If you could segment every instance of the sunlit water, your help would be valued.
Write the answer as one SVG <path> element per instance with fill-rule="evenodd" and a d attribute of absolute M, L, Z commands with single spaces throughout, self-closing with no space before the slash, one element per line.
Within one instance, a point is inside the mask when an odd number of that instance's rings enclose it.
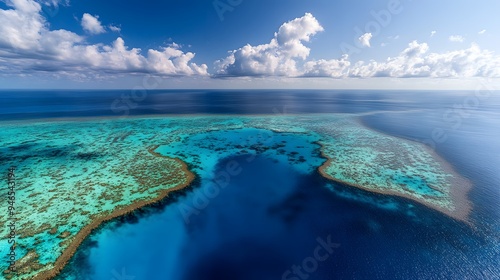
<path fill-rule="evenodd" d="M 374 194 L 326 180 L 315 171 L 281 160 L 271 153 L 259 156 L 249 161 L 245 153 L 227 155 L 213 163 L 214 169 L 207 173 L 199 172 L 199 178 L 189 189 L 167 199 L 159 206 L 151 207 L 104 225 L 87 239 L 61 275 L 61 279 L 304 279 L 405 279 L 413 278 L 432 279 L 468 278 L 475 279 L 500 279 L 500 143 L 500 93 L 450 92 L 309 91 L 194 92 L 184 91 L 180 94 L 159 91 L 150 93 L 133 108 L 127 108 L 130 115 L 157 114 L 265 114 L 338 112 L 361 115 L 362 122 L 369 127 L 385 133 L 425 143 L 434 149 L 474 184 L 469 196 L 473 204 L 472 226 L 454 220 L 440 213 L 404 199 Z M 37 95 L 31 92 L 5 92 L 0 94 L 3 100 L 0 115 L 3 120 L 50 117 L 114 116 L 126 113 L 125 107 L 112 107 L 113 102 L 128 91 L 79 93 L 49 92 L 26 105 L 16 98 Z M 304 147 L 303 156 L 312 166 L 322 162 L 317 145 L 305 136 L 290 141 Z M 226 170 L 229 162 L 238 162 L 240 170 L 216 194 L 210 176 Z M 322 260 L 315 258 L 315 249 L 322 243 L 328 239 L 338 245 Z M 288 154 L 294 147 L 284 147 Z"/>

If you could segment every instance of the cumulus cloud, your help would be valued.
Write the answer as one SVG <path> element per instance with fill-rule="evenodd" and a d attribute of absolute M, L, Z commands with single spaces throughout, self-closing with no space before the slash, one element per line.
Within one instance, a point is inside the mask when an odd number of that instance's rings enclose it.
<path fill-rule="evenodd" d="M 35 47 L 35 42 L 39 40 L 41 36 L 38 31 L 44 27 L 45 23 L 38 13 L 41 8 L 39 4 L 33 1 L 21 0 L 13 1 L 7 4 L 16 9 L 2 10 L 0 8 L 0 47 L 5 48 L 14 48 L 22 50 L 26 50 Z"/>
<path fill-rule="evenodd" d="M 81 25 L 83 29 L 87 32 L 91 34 L 100 34 L 105 32 L 105 30 L 101 23 L 98 19 L 100 17 L 96 16 L 93 16 L 87 13 L 84 13 L 84 14 L 81 21 Z"/>
<path fill-rule="evenodd" d="M 221 60 L 216 61 L 216 70 L 218 75 L 239 76 L 261 76 L 259 75 L 296 76 L 300 74 L 297 68 L 297 60 L 306 60 L 311 50 L 302 43 L 308 42 L 315 34 L 324 30 L 315 17 L 311 13 L 307 13 L 302 17 L 298 18 L 283 24 L 275 34 L 273 39 L 269 43 L 255 46 L 249 44 L 236 50 L 230 51 L 228 56 Z"/>
<path fill-rule="evenodd" d="M 395 77 L 399 78 L 416 77 L 445 78 L 491 77 L 500 77 L 500 56 L 495 56 L 492 52 L 485 50 L 481 50 L 477 44 L 472 44 L 470 48 L 442 53 L 429 53 L 429 46 L 425 43 L 419 43 L 413 40 L 408 47 L 397 56 L 393 58 L 389 58 L 383 62 L 371 61 L 367 63 L 361 62 L 356 63 L 349 71 L 349 76 L 354 77 Z"/>
<path fill-rule="evenodd" d="M 484 29 L 480 31 L 477 33 L 481 35 L 487 32 L 486 31 L 485 29 Z"/>
<path fill-rule="evenodd" d="M 304 44 L 324 29 L 312 14 L 306 13 L 305 15 L 285 23 L 277 31 L 269 43 L 255 46 L 247 45 L 229 52 L 227 57 L 216 62 L 216 73 L 220 76 L 280 76 L 297 77 L 360 78 L 383 77 L 410 78 L 421 77 L 442 78 L 483 77 L 500 77 L 500 57 L 492 52 L 482 49 L 476 44 L 472 44 L 469 48 L 439 53 L 432 53 L 428 44 L 414 41 L 398 54 L 381 61 L 366 61 L 351 62 L 349 57 L 345 55 L 338 59 L 329 59 L 308 60 L 310 49 Z M 0 9 L 0 73 L 23 74 L 46 72 L 76 77 L 91 75 L 130 73 L 148 73 L 167 76 L 192 75 L 208 75 L 207 66 L 193 63 L 194 53 L 183 51 L 181 45 L 172 42 L 163 48 L 144 50 L 127 46 L 124 40 L 119 37 L 110 44 L 87 44 L 85 37 L 64 29 L 51 30 L 49 24 L 41 14 L 41 4 L 33 0 L 11 0 L 6 2 L 10 9 Z M 118 31 L 108 26 L 109 30 Z"/>
<path fill-rule="evenodd" d="M 432 30 L 430 36 L 432 37 L 438 32 L 434 30 L 433 32 Z"/>
<path fill-rule="evenodd" d="M 171 45 L 157 50 L 148 50 L 144 56 L 139 48 L 128 48 L 122 38 L 117 38 L 111 45 L 99 44 L 87 44 L 82 36 L 63 29 L 57 30 L 50 30 L 49 25 L 41 14 L 41 5 L 33 0 L 12 0 L 6 3 L 13 9 L 0 10 L 0 66 L 7 65 L 8 73 L 23 73 L 36 71 L 81 74 L 106 72 L 111 73 L 149 73 L 163 75 L 208 75 L 206 64 L 198 65 L 190 61 L 195 57 L 193 53 L 189 52 L 185 53 L 176 46 Z"/>
<path fill-rule="evenodd" d="M 418 77 L 437 78 L 484 77 L 500 77 L 500 57 L 487 50 L 482 50 L 477 44 L 472 44 L 470 48 L 442 53 L 430 53 L 430 48 L 428 44 L 415 41 L 410 42 L 407 47 L 396 56 L 388 58 L 384 61 L 365 61 L 351 62 L 346 54 L 339 59 L 327 60 L 323 59 L 306 61 L 310 51 L 303 43 L 309 41 L 317 32 L 324 31 L 317 20 L 310 14 L 307 14 L 302 17 L 283 24 L 270 43 L 255 46 L 247 45 L 234 51 L 230 51 L 227 57 L 216 62 L 217 74 L 233 76 L 273 76 L 306 77 L 353 78 L 389 77 L 400 78 L 414 78 Z M 367 33 L 360 37 L 360 41 L 366 46 L 370 46 L 371 33 Z"/>
<path fill-rule="evenodd" d="M 358 39 L 362 45 L 362 46 L 366 47 L 370 47 L 370 40 L 371 40 L 373 36 L 372 37 L 372 33 L 366 33 L 364 34 L 358 38 Z"/>
<path fill-rule="evenodd" d="M 449 41 L 454 42 L 464 42 L 465 38 L 463 36 L 459 35 L 453 35 L 449 36 Z"/>
<path fill-rule="evenodd" d="M 325 60 L 309 61 L 304 64 L 304 71 L 302 76 L 307 77 L 321 77 L 342 78 L 347 76 L 349 69 L 350 63 L 348 60 L 348 55 L 343 55 L 341 59 L 337 60 Z"/>

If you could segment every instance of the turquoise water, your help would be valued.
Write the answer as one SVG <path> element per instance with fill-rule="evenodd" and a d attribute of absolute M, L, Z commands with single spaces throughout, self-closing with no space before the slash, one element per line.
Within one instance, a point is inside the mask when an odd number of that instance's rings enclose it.
<path fill-rule="evenodd" d="M 206 164 L 211 162 L 206 156 L 212 152 L 204 146 L 219 142 L 227 153 L 221 152 L 212 165 L 205 164 L 198 168 L 200 188 L 177 199 L 175 203 L 164 209 L 151 217 L 142 219 L 133 226 L 116 227 L 112 224 L 104 227 L 101 234 L 90 239 L 107 244 L 97 250 L 88 249 L 80 254 L 87 256 L 92 271 L 84 270 L 77 264 L 79 272 L 69 271 L 60 278 L 74 277 L 78 279 L 86 276 L 90 279 L 104 279 L 108 274 L 111 266 L 121 273 L 121 268 L 126 267 L 128 272 L 140 279 L 177 279 L 185 276 L 186 260 L 199 256 L 200 251 L 218 250 L 221 243 L 240 242 L 241 238 L 252 240 L 256 226 L 266 234 L 269 242 L 276 241 L 290 229 L 282 222 L 295 213 L 280 212 L 279 203 L 293 193 L 301 179 L 314 171 L 313 167 L 297 160 L 303 156 L 308 162 L 319 164 L 325 161 L 319 155 L 319 146 L 312 142 L 318 138 L 305 135 L 280 134 L 260 129 L 243 129 L 204 133 L 187 139 L 185 149 L 159 147 L 158 152 L 171 156 L 181 153 L 194 162 L 202 158 Z M 239 150 L 230 146 L 239 144 L 254 137 L 264 140 L 250 145 L 247 152 L 231 153 Z M 202 237 L 206 241 L 197 245 L 195 251 L 185 245 Z M 276 222 L 266 224 L 262 218 L 268 215 L 271 210 Z M 200 236 L 200 230 L 206 230 L 210 233 L 204 237 Z M 276 209 L 269 209 L 267 204 L 276 204 Z M 151 247 L 146 254 L 137 253 Z M 133 243 L 133 247 L 123 247 L 124 244 Z M 204 141 L 213 137 L 221 140 Z M 239 219 L 234 219 L 236 215 L 241 215 Z M 259 184 L 252 180 L 260 179 Z M 217 178 L 221 174 L 227 174 L 223 177 Z M 213 152 L 219 149 L 213 146 Z M 115 234 L 119 234 L 120 238 L 115 238 Z M 137 228 L 144 230 L 138 233 Z M 144 241 L 140 236 L 147 237 Z M 276 266 L 277 273 L 280 268 Z"/>
<path fill-rule="evenodd" d="M 158 196 L 158 192 L 187 182 L 179 162 L 153 156 L 147 150 L 149 144 L 146 140 L 147 133 L 131 135 L 130 131 L 137 123 L 130 123 L 131 127 L 123 128 L 123 122 L 98 121 L 85 123 L 72 122 L 23 124 L 2 126 L 0 170 L 5 170 L 11 166 L 16 166 L 16 213 L 18 217 L 16 224 L 18 246 L 16 252 L 19 258 L 34 250 L 39 256 L 35 264 L 41 267 L 50 267 L 68 245 L 74 235 L 98 215 L 104 215 L 135 202 L 146 201 Z M 6 238 L 1 238 L 0 243 L 0 255 L 6 255 L 10 247 Z M 1 227 L 0 236 L 6 236 L 7 227 Z M 0 208 L 5 215 L 7 204 L 1 204 Z M 1 194 L 5 196 L 6 189 L 2 189 Z M 0 270 L 5 270 L 3 261 Z M 143 172 L 153 172 L 151 176 Z"/>
<path fill-rule="evenodd" d="M 411 279 L 416 273 L 423 278 L 441 278 L 449 276 L 452 270 L 456 275 L 474 275 L 474 269 L 491 268 L 491 263 L 481 263 L 483 251 L 479 245 L 484 242 L 493 243 L 467 225 L 408 200 L 368 192 L 332 182 L 320 176 L 315 169 L 294 159 L 301 156 L 318 166 L 325 161 L 320 154 L 316 136 L 305 134 L 283 134 L 260 129 L 237 129 L 208 132 L 180 139 L 167 147 L 161 146 L 156 150 L 165 155 L 190 159 L 192 164 L 204 163 L 195 172 L 200 176 L 192 189 L 165 201 L 164 205 L 148 209 L 131 222 L 125 219 L 106 225 L 90 237 L 59 279 L 107 279 L 116 275 L 129 276 L 137 279 L 294 279 L 283 275 L 295 265 L 301 265 L 306 256 L 311 256 L 318 245 L 317 238 L 328 239 L 338 245 L 324 262 L 318 264 L 318 269 L 310 273 L 303 272 L 312 279 L 350 279 L 354 274 L 363 279 Z M 250 139 L 262 139 L 253 144 L 243 152 L 234 147 Z M 301 152 L 294 157 L 282 157 L 298 150 Z M 458 262 L 446 263 L 452 257 Z M 374 271 L 373 264 L 380 268 Z"/>
<path fill-rule="evenodd" d="M 160 146 L 157 151 L 166 156 L 174 158 L 178 158 L 193 165 L 193 170 L 203 179 L 209 179 L 207 174 L 211 174 L 218 160 L 233 155 L 247 155 L 250 162 L 256 154 L 262 154 L 271 157 L 277 161 L 284 163 L 289 161 L 301 173 L 310 173 L 324 162 L 324 159 L 311 158 L 311 150 L 320 148 L 319 145 L 310 145 L 321 138 L 317 135 L 285 133 L 275 133 L 269 130 L 252 128 L 242 128 L 244 129 L 221 130 L 206 132 L 187 137 L 179 141 Z"/>
<path fill-rule="evenodd" d="M 154 198 L 160 191 L 187 182 L 181 163 L 148 152 L 149 148 L 158 146 L 156 152 L 185 161 L 196 176 L 189 188 L 173 194 L 156 204 L 105 224 L 86 239 L 59 279 L 121 279 L 123 275 L 141 279 L 278 279 L 313 255 L 319 241 L 330 238 L 338 247 L 308 275 L 312 279 L 405 279 L 418 277 L 427 279 L 470 278 L 496 279 L 499 275 L 500 243 L 498 176 L 498 102 L 492 99 L 464 120 L 458 128 L 442 120 L 443 108 L 448 108 L 461 99 L 462 93 L 404 93 L 356 92 L 346 93 L 314 92 L 268 93 L 251 92 L 242 100 L 238 94 L 212 93 L 217 103 L 182 106 L 171 104 L 164 108 L 190 108 L 188 112 L 271 112 L 277 107 L 279 114 L 262 116 L 178 116 L 146 118 L 77 120 L 58 122 L 48 121 L 0 124 L 0 170 L 17 165 L 18 186 L 17 199 L 20 217 L 17 254 L 22 256 L 34 250 L 38 255 L 25 267 L 33 271 L 48 269 L 77 232 L 98 213 L 106 213 L 130 203 Z M 472 208 L 467 223 L 448 217 L 464 204 L 465 197 Z M 445 127 L 449 139 L 444 143 L 428 143 L 435 127 Z M 457 199 L 455 189 L 461 182 L 472 187 L 469 195 Z M 19 111 L 14 107 L 0 114 L 2 119 L 38 112 Z M 316 169 L 326 161 L 321 151 L 333 160 L 323 170 L 333 181 L 321 176 Z M 0 255 L 7 253 L 5 226 L 0 233 Z M 155 112 L 146 99 L 139 114 Z M 151 93 L 155 100 L 168 99 L 169 94 Z M 425 101 L 429 94 L 442 96 L 430 103 Z M 42 107 L 53 116 L 64 116 L 48 107 Z M 285 115 L 287 111 L 303 113 L 299 115 Z M 228 99 L 242 106 L 228 105 Z M 367 191 L 389 192 L 395 196 Z M 92 111 L 83 115 L 101 115 Z"/>
<path fill-rule="evenodd" d="M 146 202 L 158 196 L 161 191 L 188 183 L 188 175 L 181 164 L 173 159 L 181 159 L 203 184 L 218 193 L 241 169 L 238 162 L 230 162 L 221 172 L 213 173 L 222 159 L 235 156 L 245 156 L 249 165 L 258 156 L 269 158 L 278 164 L 291 166 L 296 173 L 305 175 L 312 174 L 326 161 L 321 152 L 333 161 L 324 168 L 329 177 L 351 184 L 361 184 L 374 190 L 385 189 L 400 193 L 447 210 L 454 207 L 447 177 L 459 176 L 450 172 L 433 162 L 433 158 L 419 143 L 397 142 L 389 137 L 362 127 L 354 118 L 348 118 L 344 115 L 303 115 L 299 116 L 246 117 L 212 116 L 110 120 L 25 123 L 3 126 L 3 158 L 1 165 L 4 170 L 15 164 L 20 180 L 17 191 L 19 223 L 17 255 L 25 257 L 29 251 L 39 255 L 26 270 L 28 275 L 39 269 L 49 269 L 79 231 L 99 215 L 107 215 L 130 204 Z M 422 180 L 401 181 L 395 174 L 410 174 L 417 171 Z M 7 237 L 0 241 L 0 253 L 8 253 Z M 407 157 L 394 162 L 390 159 L 403 150 Z M 423 188 L 431 181 L 439 191 L 431 192 Z M 183 212 L 200 212 L 194 206 L 187 204 Z M 278 181 L 284 179 L 278 176 L 272 180 Z M 380 145 L 388 145 L 381 151 Z"/>

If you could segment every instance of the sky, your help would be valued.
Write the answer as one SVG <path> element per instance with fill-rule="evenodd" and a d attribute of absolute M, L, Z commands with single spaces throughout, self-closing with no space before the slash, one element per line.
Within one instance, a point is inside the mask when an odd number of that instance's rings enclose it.
<path fill-rule="evenodd" d="M 362 0 L 162 0 L 0 0 L 0 89 L 25 88 L 103 89 L 140 88 L 154 89 L 169 88 L 263 88 L 379 89 L 472 89 L 486 85 L 495 88 L 500 87 L 500 24 L 500 1 Z"/>

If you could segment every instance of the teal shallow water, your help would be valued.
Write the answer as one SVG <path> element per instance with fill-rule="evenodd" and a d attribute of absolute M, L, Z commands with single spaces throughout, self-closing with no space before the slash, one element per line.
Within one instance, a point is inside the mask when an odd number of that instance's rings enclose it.
<path fill-rule="evenodd" d="M 209 116 L 53 122 L 1 125 L 0 171 L 15 165 L 18 184 L 16 204 L 19 218 L 17 256 L 24 256 L 29 252 L 36 252 L 36 256 L 24 267 L 23 275 L 28 276 L 53 267 L 55 261 L 74 239 L 75 235 L 98 215 L 106 215 L 130 204 L 154 199 L 163 190 L 186 184 L 187 175 L 179 161 L 153 155 L 147 149 L 158 145 L 156 152 L 168 157 L 182 159 L 204 183 L 220 184 L 221 174 L 214 172 L 220 159 L 235 156 L 244 156 L 249 159 L 259 156 L 271 158 L 279 164 L 292 166 L 297 174 L 311 174 L 327 160 L 318 156 L 320 151 L 331 160 L 323 168 L 324 175 L 351 185 L 361 185 L 366 189 L 408 197 L 434 207 L 450 214 L 464 202 L 453 200 L 452 190 L 464 186 L 452 185 L 458 174 L 452 172 L 420 144 L 388 136 L 365 128 L 358 123 L 356 117 L 332 114 L 327 115 L 277 116 Z M 6 227 L 2 227 L 0 234 L 0 254 L 7 254 L 8 250 Z M 0 209 L 2 216 L 7 212 L 3 203 Z M 0 270 L 7 269 L 2 262 Z"/>
<path fill-rule="evenodd" d="M 330 181 L 324 178 L 313 168 L 297 164 L 296 158 L 302 156 L 310 162 L 323 163 L 315 136 L 302 133 L 281 133 L 260 129 L 247 128 L 213 131 L 185 137 L 167 146 L 160 146 L 156 151 L 197 161 L 211 155 L 217 158 L 198 171 L 199 177 L 192 188 L 173 199 L 166 200 L 164 206 L 149 208 L 131 220 L 125 219 L 107 225 L 92 235 L 58 279 L 108 279 L 117 275 L 124 275 L 141 279 L 181 279 L 186 280 L 233 279 L 294 279 L 283 275 L 294 265 L 301 265 L 306 256 L 312 256 L 312 251 L 317 245 L 317 238 L 330 238 L 338 245 L 327 260 L 321 263 L 318 270 L 310 274 L 310 279 L 351 279 L 353 274 L 362 279 L 411 279 L 417 275 L 425 279 L 474 275 L 478 270 L 490 267 L 491 261 L 478 265 L 484 253 L 480 243 L 492 244 L 492 240 L 485 239 L 468 226 L 408 200 L 366 191 Z M 242 142 L 249 142 L 246 150 L 233 149 Z M 261 145 L 247 139 L 261 139 Z M 293 153 L 300 148 L 300 155 Z M 225 153 L 226 149 L 234 154 Z"/>
<path fill-rule="evenodd" d="M 311 143 L 320 140 L 319 136 L 315 134 L 291 133 L 276 133 L 270 130 L 244 127 L 240 129 L 224 130 L 214 130 L 193 135 L 188 135 L 180 139 L 167 145 L 162 145 L 157 151 L 168 157 L 179 158 L 193 166 L 192 170 L 205 179 L 206 174 L 211 174 L 219 159 L 234 155 L 247 155 L 249 162 L 257 154 L 261 154 L 266 155 L 271 154 L 275 160 L 282 162 L 293 162 L 294 167 L 301 173 L 309 173 L 313 171 L 325 161 L 310 157 L 312 147 Z M 319 145 L 315 148 L 319 149 Z"/>

